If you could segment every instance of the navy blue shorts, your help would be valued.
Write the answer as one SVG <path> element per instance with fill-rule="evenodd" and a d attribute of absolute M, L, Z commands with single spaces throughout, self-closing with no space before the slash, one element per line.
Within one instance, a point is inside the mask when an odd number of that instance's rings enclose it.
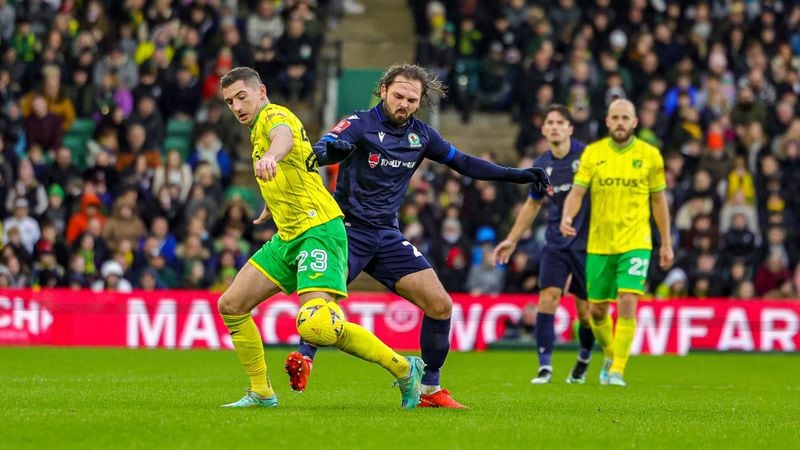
<path fill-rule="evenodd" d="M 364 271 L 388 288 L 394 292 L 396 282 L 401 278 L 406 275 L 430 268 L 430 264 L 426 259 L 405 237 L 399 230 L 369 228 L 346 224 L 349 251 L 348 260 L 348 284 L 356 278 L 360 272 Z"/>
<path fill-rule="evenodd" d="M 550 249 L 546 246 L 541 254 L 540 267 L 540 288 L 557 287 L 563 290 L 568 277 L 572 273 L 572 279 L 570 285 L 569 291 L 579 298 L 583 299 L 587 299 L 585 270 L 586 264 L 586 253 L 582 251 L 578 251 L 567 249 Z"/>

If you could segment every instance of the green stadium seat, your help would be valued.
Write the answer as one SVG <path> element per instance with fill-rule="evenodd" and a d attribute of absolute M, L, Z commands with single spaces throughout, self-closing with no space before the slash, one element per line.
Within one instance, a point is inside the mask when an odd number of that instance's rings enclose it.
<path fill-rule="evenodd" d="M 241 186 L 231 186 L 225 191 L 224 198 L 227 201 L 237 197 L 241 198 L 246 203 L 247 203 L 252 210 L 256 215 L 260 213 L 264 206 L 264 202 L 257 189 L 258 188 L 252 188 Z"/>
<path fill-rule="evenodd" d="M 70 149 L 72 153 L 72 160 L 75 165 L 82 170 L 87 169 L 87 163 L 86 158 L 88 153 L 87 144 L 89 137 L 68 134 L 63 137 L 62 145 Z"/>
<path fill-rule="evenodd" d="M 191 147 L 191 136 L 182 136 L 168 135 L 165 139 L 163 145 L 163 149 L 162 154 L 165 155 L 170 151 L 174 149 L 174 150 L 178 150 L 185 162 L 188 158 Z"/>
<path fill-rule="evenodd" d="M 194 127 L 193 121 L 172 119 L 167 122 L 166 135 L 168 137 L 180 137 L 191 138 Z"/>
<path fill-rule="evenodd" d="M 95 130 L 96 124 L 94 120 L 90 119 L 81 118 L 77 118 L 67 133 L 69 135 L 91 138 Z"/>

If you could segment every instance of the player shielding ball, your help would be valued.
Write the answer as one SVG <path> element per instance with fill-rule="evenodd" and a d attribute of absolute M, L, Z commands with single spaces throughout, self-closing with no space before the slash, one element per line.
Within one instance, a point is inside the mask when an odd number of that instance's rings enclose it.
<path fill-rule="evenodd" d="M 610 136 L 587 146 L 580 160 L 580 166 L 573 180 L 573 187 L 565 202 L 560 228 L 565 237 L 577 235 L 575 218 L 582 208 L 583 196 L 590 190 L 591 210 L 586 263 L 588 298 L 591 303 L 591 324 L 594 334 L 604 353 L 605 359 L 600 375 L 600 383 L 621 386 L 626 385 L 623 377 L 635 333 L 637 301 L 644 292 L 652 251 L 651 208 L 661 239 L 659 266 L 666 269 L 671 265 L 674 256 L 670 231 L 670 217 L 665 193 L 666 185 L 663 159 L 659 150 L 634 136 L 634 131 L 638 123 L 634 106 L 629 100 L 615 100 L 608 107 L 606 122 Z M 617 300 L 617 320 L 615 332 L 609 312 L 609 302 Z"/>
<path fill-rule="evenodd" d="M 435 129 L 414 116 L 421 105 L 432 95 L 443 95 L 442 83 L 419 66 L 403 64 L 390 67 L 382 76 L 376 93 L 382 101 L 370 110 L 359 111 L 341 121 L 314 145 L 319 164 L 326 165 L 341 162 L 334 196 L 344 212 L 349 244 L 349 282 L 364 271 L 388 288 L 421 308 L 424 312 L 420 338 L 421 356 L 426 365 L 420 406 L 463 408 L 440 384 L 440 372 L 450 348 L 449 340 L 452 300 L 427 260 L 406 238 L 399 229 L 397 214 L 404 200 L 412 175 L 425 158 L 444 164 L 461 174 L 478 179 L 532 184 L 536 192 L 543 194 L 549 183 L 546 173 L 540 168 L 519 169 L 497 165 L 461 152 L 441 137 Z M 308 342 L 287 357 L 286 366 L 292 389 L 305 390 L 316 348 Z"/>
<path fill-rule="evenodd" d="M 573 131 L 572 117 L 568 109 L 562 105 L 553 104 L 546 109 L 541 130 L 550 148 L 533 162 L 534 166 L 545 168 L 552 184 L 548 190 L 546 244 L 540 257 L 539 281 L 540 291 L 535 333 L 538 350 L 539 368 L 536 377 L 530 381 L 534 384 L 546 384 L 551 382 L 553 371 L 552 356 L 555 339 L 554 318 L 561 297 L 568 282 L 570 292 L 574 294 L 579 321 L 579 353 L 576 364 L 567 379 L 568 383 L 584 384 L 587 367 L 591 359 L 594 338 L 589 321 L 589 304 L 586 299 L 585 266 L 589 208 L 588 197 L 584 199 L 581 210 L 574 219 L 575 236 L 567 237 L 561 234 L 559 228 L 564 202 L 572 187 L 572 179 L 577 170 L 585 145 L 571 138 Z M 542 207 L 545 196 L 532 190 L 507 237 L 494 248 L 493 257 L 495 264 L 508 262 L 524 232 L 530 228 Z"/>
<path fill-rule="evenodd" d="M 257 251 L 241 269 L 231 285 L 218 300 L 219 312 L 230 333 L 235 351 L 250 379 L 250 387 L 243 398 L 224 407 L 276 407 L 278 401 L 269 379 L 261 336 L 250 311 L 266 299 L 280 292 L 290 294 L 296 291 L 303 306 L 320 307 L 328 306 L 330 315 L 341 315 L 341 310 L 333 302 L 346 298 L 347 238 L 340 208 L 325 187 L 315 165 L 306 164 L 313 156 L 311 146 L 300 120 L 286 108 L 269 102 L 265 86 L 256 71 L 245 67 L 236 67 L 220 80 L 224 100 L 239 122 L 250 129 L 254 171 L 265 206 L 256 223 L 264 222 L 272 214 L 278 233 Z M 304 333 L 303 338 L 321 345 L 329 345 L 328 337 L 335 336 L 334 346 L 347 353 L 381 365 L 395 377 L 401 390 L 403 408 L 415 408 L 419 401 L 423 363 L 419 358 L 400 356 L 366 329 L 345 321 L 339 316 L 336 321 L 318 324 L 314 333 Z M 311 314 L 302 307 L 297 319 L 306 321 Z"/>

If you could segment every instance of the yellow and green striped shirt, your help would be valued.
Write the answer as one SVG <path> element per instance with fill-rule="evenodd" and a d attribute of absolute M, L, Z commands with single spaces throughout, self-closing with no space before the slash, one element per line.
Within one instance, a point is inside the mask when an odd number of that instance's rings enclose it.
<path fill-rule="evenodd" d="M 290 110 L 282 106 L 270 103 L 260 111 L 251 129 L 252 157 L 254 163 L 264 156 L 271 144 L 270 133 L 275 127 L 283 125 L 290 127 L 293 137 L 293 148 L 277 165 L 277 176 L 271 181 L 257 180 L 261 194 L 274 219 L 281 240 L 288 241 L 294 239 L 312 227 L 323 224 L 344 215 L 338 205 L 324 185 L 318 169 L 311 145 L 301 122 Z"/>
<path fill-rule="evenodd" d="M 605 138 L 588 145 L 583 152 L 580 165 L 572 183 L 590 189 L 591 208 L 590 225 L 586 252 L 594 254 L 619 254 L 636 249 L 652 249 L 652 243 L 650 194 L 666 189 L 663 159 L 658 149 L 645 142 L 634 137 L 632 143 L 621 149 L 609 138 Z"/>

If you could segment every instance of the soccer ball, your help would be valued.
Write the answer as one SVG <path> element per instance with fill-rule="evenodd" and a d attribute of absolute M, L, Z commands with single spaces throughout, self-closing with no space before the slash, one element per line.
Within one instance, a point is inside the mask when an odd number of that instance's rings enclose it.
<path fill-rule="evenodd" d="M 307 342 L 319 346 L 329 346 L 334 344 L 342 334 L 345 322 L 345 316 L 342 310 L 336 302 L 329 302 L 321 298 L 317 298 L 308 301 L 300 307 L 299 311 L 296 317 L 296 327 L 299 334 L 302 339 Z"/>

